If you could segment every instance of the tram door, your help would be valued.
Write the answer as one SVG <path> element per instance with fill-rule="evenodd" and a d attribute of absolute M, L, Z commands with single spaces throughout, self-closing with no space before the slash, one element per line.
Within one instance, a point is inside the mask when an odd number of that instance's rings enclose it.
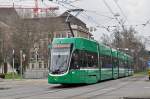
<path fill-rule="evenodd" d="M 87 52 L 86 55 L 87 68 L 88 82 L 91 83 L 95 83 L 99 80 L 100 76 L 99 72 L 98 59 L 98 54 L 95 52 Z"/>
<path fill-rule="evenodd" d="M 112 59 L 113 67 L 113 77 L 114 79 L 118 78 L 118 74 L 119 68 L 118 69 L 119 63 L 118 62 L 118 58 L 114 58 Z"/>

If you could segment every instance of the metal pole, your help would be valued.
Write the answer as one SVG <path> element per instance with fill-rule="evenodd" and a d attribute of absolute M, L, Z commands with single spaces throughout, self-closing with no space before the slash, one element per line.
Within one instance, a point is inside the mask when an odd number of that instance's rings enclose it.
<path fill-rule="evenodd" d="M 13 71 L 12 76 L 14 81 L 14 53 L 15 53 L 13 48 Z"/>
<path fill-rule="evenodd" d="M 14 9 L 14 0 L 12 0 L 13 6 Z"/>
<path fill-rule="evenodd" d="M 22 56 L 22 50 L 20 50 L 20 68 L 21 72 L 20 70 L 21 76 L 21 80 L 22 78 L 22 58 L 23 54 Z"/>
<path fill-rule="evenodd" d="M 36 77 L 37 79 L 37 75 L 38 63 L 38 48 L 35 48 L 35 53 L 36 57 L 35 55 L 36 61 L 35 65 L 36 64 L 35 70 L 36 69 L 35 73 L 36 71 Z"/>
<path fill-rule="evenodd" d="M 36 77 L 37 79 L 37 75 L 38 63 L 38 59 L 37 50 L 36 53 Z"/>

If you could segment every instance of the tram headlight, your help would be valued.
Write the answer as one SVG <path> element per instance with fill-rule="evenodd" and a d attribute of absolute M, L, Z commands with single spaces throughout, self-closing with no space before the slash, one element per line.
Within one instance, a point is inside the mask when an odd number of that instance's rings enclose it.
<path fill-rule="evenodd" d="M 72 73 L 73 74 L 75 74 L 74 70 Z"/>

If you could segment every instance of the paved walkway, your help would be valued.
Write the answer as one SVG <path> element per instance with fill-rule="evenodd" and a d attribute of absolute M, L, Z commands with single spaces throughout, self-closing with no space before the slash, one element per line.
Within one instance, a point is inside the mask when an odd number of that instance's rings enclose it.
<path fill-rule="evenodd" d="M 0 82 L 4 81 L 2 80 L 4 79 L 0 78 Z"/>

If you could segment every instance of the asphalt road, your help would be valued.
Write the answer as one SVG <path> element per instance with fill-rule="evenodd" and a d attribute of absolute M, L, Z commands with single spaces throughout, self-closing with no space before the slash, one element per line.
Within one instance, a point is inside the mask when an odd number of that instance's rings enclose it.
<path fill-rule="evenodd" d="M 96 84 L 88 85 L 68 86 L 67 86 L 48 84 L 46 79 L 37 80 L 33 79 L 28 80 L 22 79 L 24 80 L 0 80 L 0 99 L 127 99 L 132 98 L 140 99 L 145 98 L 150 99 L 150 82 L 146 76 L 130 76 L 132 77 L 120 78 L 122 79 L 113 80 L 102 82 Z"/>

